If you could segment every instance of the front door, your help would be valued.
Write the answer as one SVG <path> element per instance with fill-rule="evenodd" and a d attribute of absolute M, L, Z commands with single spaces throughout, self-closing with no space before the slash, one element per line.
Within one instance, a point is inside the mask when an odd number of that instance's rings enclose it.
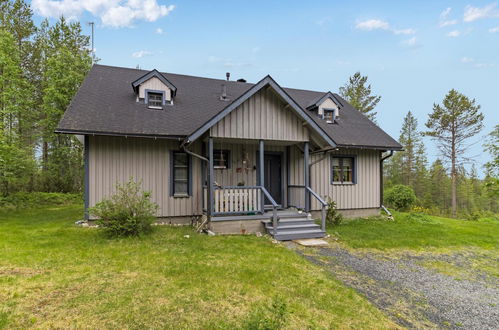
<path fill-rule="evenodd" d="M 270 194 L 273 197 L 277 204 L 282 205 L 282 158 L 280 154 L 269 154 L 265 153 L 264 160 L 264 186 Z M 267 205 L 271 204 L 266 197 L 265 200 L 265 204 Z"/>

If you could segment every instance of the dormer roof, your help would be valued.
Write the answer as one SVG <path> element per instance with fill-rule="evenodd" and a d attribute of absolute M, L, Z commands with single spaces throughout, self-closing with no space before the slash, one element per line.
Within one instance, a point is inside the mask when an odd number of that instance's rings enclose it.
<path fill-rule="evenodd" d="M 309 110 L 319 107 L 321 104 L 329 98 L 335 103 L 338 108 L 342 106 L 344 106 L 332 92 L 329 91 L 323 95 L 318 99 L 314 102 L 309 105 L 308 105 L 306 109 Z"/>
<path fill-rule="evenodd" d="M 173 97 L 176 93 L 177 89 L 165 76 L 155 69 L 151 70 L 153 71 L 150 71 L 139 78 L 132 82 L 132 86 L 135 93 L 138 93 L 138 89 L 141 84 L 149 80 L 154 77 L 158 78 L 161 82 L 167 86 L 172 92 Z"/>

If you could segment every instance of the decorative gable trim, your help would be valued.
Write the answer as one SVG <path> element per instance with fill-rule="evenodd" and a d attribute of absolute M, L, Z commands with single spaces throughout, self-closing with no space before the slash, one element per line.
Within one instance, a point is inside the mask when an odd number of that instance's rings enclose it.
<path fill-rule="evenodd" d="M 176 93 L 176 87 L 158 71 L 154 69 L 136 80 L 132 82 L 132 86 L 135 93 L 138 93 L 138 89 L 141 84 L 150 79 L 154 77 L 158 78 L 161 82 L 167 86 L 172 92 L 173 97 Z"/>
<path fill-rule="evenodd" d="M 320 106 L 326 99 L 330 98 L 337 106 L 338 107 L 343 106 L 343 105 L 333 93 L 329 91 L 321 97 L 314 103 L 308 106 L 306 109 L 309 110 L 313 109 Z"/>
<path fill-rule="evenodd" d="M 189 143 L 197 139 L 223 118 L 260 90 L 268 86 L 272 87 L 277 94 L 287 103 L 288 103 L 298 116 L 299 116 L 331 146 L 336 148 L 336 144 L 326 133 L 310 116 L 306 111 L 300 107 L 296 101 L 281 87 L 277 83 L 269 74 L 261 80 L 212 118 L 195 131 L 188 136 L 184 143 Z"/>

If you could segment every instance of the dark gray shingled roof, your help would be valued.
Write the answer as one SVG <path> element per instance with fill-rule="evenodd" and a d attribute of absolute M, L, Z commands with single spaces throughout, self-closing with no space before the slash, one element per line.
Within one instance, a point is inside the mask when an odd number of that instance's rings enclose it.
<path fill-rule="evenodd" d="M 254 84 L 167 73 L 161 73 L 178 89 L 172 106 L 166 105 L 164 111 L 147 109 L 145 105 L 137 102 L 131 83 L 149 72 L 144 70 L 98 65 L 94 65 L 88 74 L 64 115 L 56 131 L 62 133 L 125 135 L 169 137 L 182 139 L 194 132 L 229 105 L 233 101 L 250 89 Z M 343 105 L 340 109 L 340 117 L 335 124 L 329 124 L 307 110 L 311 117 L 339 147 L 356 147 L 386 149 L 401 149 L 400 145 L 387 134 L 339 96 L 334 94 Z M 283 88 L 303 110 L 326 94 L 322 92 Z M 229 102 L 220 100 L 221 84 L 226 84 Z"/>

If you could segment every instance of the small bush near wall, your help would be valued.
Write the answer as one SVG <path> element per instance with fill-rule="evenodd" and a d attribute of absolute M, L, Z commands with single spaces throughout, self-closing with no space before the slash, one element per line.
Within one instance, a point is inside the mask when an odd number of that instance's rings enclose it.
<path fill-rule="evenodd" d="M 2 210 L 21 209 L 33 208 L 35 207 L 56 205 L 64 205 L 82 203 L 83 201 L 82 195 L 69 193 L 58 193 L 36 192 L 19 192 L 4 197 L 0 197 L 0 207 Z"/>
<path fill-rule="evenodd" d="M 408 210 L 416 201 L 416 196 L 413 189 L 411 187 L 403 185 L 396 185 L 386 190 L 385 195 L 385 201 L 387 205 L 401 211 Z"/>
<path fill-rule="evenodd" d="M 335 202 L 329 198 L 328 201 L 326 217 L 326 222 L 327 224 L 336 226 L 340 224 L 343 220 L 343 215 L 337 211 L 337 206 Z"/>
<path fill-rule="evenodd" d="M 126 184 L 116 184 L 116 193 L 108 199 L 104 199 L 94 207 L 89 209 L 90 214 L 99 217 L 98 223 L 105 233 L 112 237 L 135 236 L 151 231 L 151 225 L 155 219 L 155 213 L 159 206 L 150 200 L 150 193 L 142 191 L 140 182 L 136 182 L 131 179 Z"/>

